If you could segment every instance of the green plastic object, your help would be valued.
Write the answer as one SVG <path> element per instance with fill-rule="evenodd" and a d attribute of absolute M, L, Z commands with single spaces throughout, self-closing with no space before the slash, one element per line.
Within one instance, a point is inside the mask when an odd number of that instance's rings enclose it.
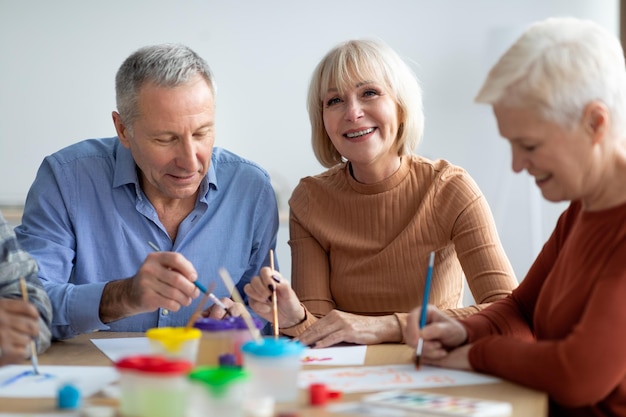
<path fill-rule="evenodd" d="M 227 392 L 228 388 L 234 384 L 243 382 L 248 379 L 248 372 L 242 369 L 231 367 L 207 367 L 198 367 L 189 374 L 189 379 L 203 384 L 209 392 L 212 397 L 223 397 Z"/>

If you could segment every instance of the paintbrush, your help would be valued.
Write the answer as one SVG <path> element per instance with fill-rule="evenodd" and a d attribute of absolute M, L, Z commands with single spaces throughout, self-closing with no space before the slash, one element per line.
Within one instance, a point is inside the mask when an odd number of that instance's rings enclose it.
<path fill-rule="evenodd" d="M 37 352 L 36 347 L 35 341 L 31 339 L 30 343 L 31 357 L 31 361 L 33 368 L 33 370 L 36 375 L 39 375 L 38 362 Z M 26 283 L 24 277 L 20 277 L 19 281 L 20 285 L 21 292 L 22 298 L 25 302 L 28 302 L 28 291 Z"/>
<path fill-rule="evenodd" d="M 262 340 L 261 336 L 259 331 L 255 325 L 251 316 L 247 309 L 243 300 L 239 292 L 233 282 L 232 279 L 226 269 L 222 267 L 218 271 L 221 278 L 224 284 L 230 292 L 233 299 L 244 306 L 242 313 L 242 317 L 252 336 L 257 342 L 261 342 Z"/>
<path fill-rule="evenodd" d="M 209 299 L 210 298 L 209 296 L 213 290 L 215 286 L 215 282 L 212 282 L 209 287 L 209 291 L 205 293 L 202 299 L 199 303 L 196 309 L 192 315 L 191 316 L 185 327 L 188 329 L 193 325 L 195 321 L 201 314 L 204 306 Z"/>
<path fill-rule="evenodd" d="M 192 283 L 207 297 L 210 298 L 213 303 L 224 309 L 227 316 L 231 316 L 229 308 L 218 299 L 212 292 L 213 291 L 208 291 L 206 287 L 201 283 L 197 280 Z M 149 241 L 147 242 L 155 251 L 159 252 L 161 250 L 153 242 Z M 207 301 L 205 300 L 203 304 Z"/>
<path fill-rule="evenodd" d="M 422 300 L 422 305 L 419 324 L 420 332 L 420 338 L 419 338 L 416 350 L 415 364 L 416 368 L 420 368 L 421 357 L 423 346 L 423 338 L 421 334 L 421 330 L 426 324 L 427 308 L 429 296 L 435 257 L 435 252 L 431 251 L 430 253 L 425 283 L 424 292 Z"/>
<path fill-rule="evenodd" d="M 273 327 L 274 337 L 277 338 L 279 337 L 278 308 L 277 303 L 276 285 L 272 283 L 272 303 L 273 323 Z M 270 267 L 272 271 L 273 275 L 275 271 L 274 264 L 274 254 L 271 248 L 269 252 L 270 258 Z"/>

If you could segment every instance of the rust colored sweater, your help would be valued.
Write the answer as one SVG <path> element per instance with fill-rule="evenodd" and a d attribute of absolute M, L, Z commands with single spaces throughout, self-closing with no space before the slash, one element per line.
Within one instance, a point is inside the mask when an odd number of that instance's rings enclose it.
<path fill-rule="evenodd" d="M 351 177 L 348 164 L 341 164 L 317 176 L 303 178 L 290 198 L 290 242 L 292 257 L 292 286 L 308 312 L 304 322 L 280 331 L 290 336 L 297 336 L 315 321 L 334 309 L 359 315 L 374 316 L 395 314 L 402 327 L 406 322 L 406 313 L 422 303 L 429 252 L 435 250 L 436 256 L 429 302 L 457 317 L 464 317 L 480 310 L 493 301 L 506 297 L 518 285 L 514 273 L 501 245 L 488 204 L 478 187 L 466 171 L 443 160 L 431 161 L 417 155 L 403 156 L 399 170 L 388 178 L 376 184 L 361 184 Z M 462 296 L 465 277 L 478 305 L 462 308 Z"/>
<path fill-rule="evenodd" d="M 523 281 L 510 297 L 493 304 L 490 308 L 463 321 L 469 332 L 469 341 L 474 343 L 469 354 L 470 363 L 476 370 L 498 376 L 548 393 L 551 401 L 551 416 L 626 416 L 626 281 L 626 204 L 602 211 L 583 212 L 579 203 L 574 202 L 561 216 L 555 229 Z"/>

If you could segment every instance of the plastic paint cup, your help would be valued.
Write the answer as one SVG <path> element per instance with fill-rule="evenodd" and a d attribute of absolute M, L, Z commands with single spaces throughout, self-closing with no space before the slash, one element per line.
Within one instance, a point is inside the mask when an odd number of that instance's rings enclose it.
<path fill-rule="evenodd" d="M 190 399 L 187 417 L 205 417 L 209 411 L 211 415 L 219 416 L 238 417 L 244 417 L 244 402 L 248 394 L 248 373 L 242 369 L 236 368 L 204 367 L 198 367 L 189 374 L 190 388 Z"/>
<path fill-rule="evenodd" d="M 298 373 L 301 368 L 301 355 L 305 347 L 299 342 L 284 338 L 263 337 L 260 341 L 253 340 L 245 343 L 242 348 L 244 363 L 244 369 L 250 373 L 251 379 L 251 396 L 258 398 L 271 397 L 277 402 L 286 402 L 298 400 Z"/>
<path fill-rule="evenodd" d="M 219 358 L 225 355 L 234 355 L 235 359 L 234 365 L 241 366 L 243 362 L 241 351 L 242 344 L 252 339 L 252 337 L 244 320 L 242 317 L 228 317 L 223 319 L 201 318 L 194 323 L 194 328 L 199 329 L 202 333 L 198 354 L 197 363 L 204 366 L 215 366 L 219 364 Z M 263 323 L 259 319 L 254 319 L 255 324 L 259 330 L 263 327 Z"/>
<path fill-rule="evenodd" d="M 150 345 L 151 353 L 157 355 L 162 355 L 170 358 L 179 359 L 184 359 L 194 364 L 196 363 L 200 339 L 203 334 L 198 329 L 181 327 L 163 327 L 149 329 L 146 333 Z"/>
<path fill-rule="evenodd" d="M 133 356 L 122 359 L 115 364 L 116 368 L 120 374 L 120 412 L 122 416 L 135 417 L 186 417 L 186 410 L 188 402 L 188 393 L 189 387 L 187 379 L 187 375 L 193 367 L 192 363 L 186 360 L 172 359 L 160 356 Z"/>

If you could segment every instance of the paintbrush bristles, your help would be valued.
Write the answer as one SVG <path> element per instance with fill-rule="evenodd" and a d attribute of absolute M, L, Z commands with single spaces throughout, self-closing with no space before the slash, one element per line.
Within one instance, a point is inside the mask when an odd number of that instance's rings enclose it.
<path fill-rule="evenodd" d="M 415 363 L 416 369 L 419 369 L 420 367 L 421 361 L 421 357 L 423 345 L 423 339 L 421 336 L 418 341 L 417 349 L 416 350 Z"/>
<path fill-rule="evenodd" d="M 421 365 L 420 363 L 421 361 L 421 356 L 417 356 L 416 354 L 414 362 L 415 366 L 416 369 L 420 369 Z"/>

